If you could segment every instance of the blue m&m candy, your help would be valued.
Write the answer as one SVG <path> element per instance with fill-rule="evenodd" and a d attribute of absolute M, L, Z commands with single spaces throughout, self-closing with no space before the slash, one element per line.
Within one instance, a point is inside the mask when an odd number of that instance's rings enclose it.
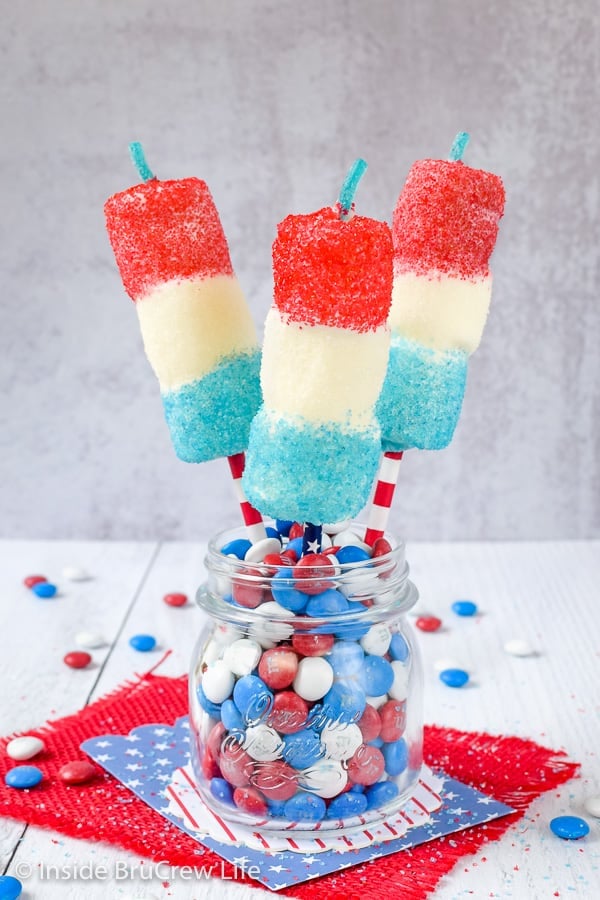
<path fill-rule="evenodd" d="M 277 530 L 281 536 L 288 536 L 291 527 L 294 523 L 293 521 L 280 519 L 276 519 L 276 526 Z"/>
<path fill-rule="evenodd" d="M 6 785 L 17 789 L 28 789 L 36 786 L 43 780 L 43 773 L 37 766 L 18 766 L 6 772 L 5 779 Z"/>
<path fill-rule="evenodd" d="M 396 661 L 404 662 L 408 659 L 410 651 L 407 642 L 401 634 L 397 633 L 392 636 L 389 648 L 389 652 L 392 659 Z"/>
<path fill-rule="evenodd" d="M 22 890 L 22 883 L 17 879 L 8 875 L 0 876 L 0 900 L 16 900 L 21 896 Z"/>
<path fill-rule="evenodd" d="M 142 634 L 132 636 L 129 640 L 129 644 L 136 650 L 140 652 L 148 652 L 154 649 L 156 645 L 156 640 L 152 635 Z"/>
<path fill-rule="evenodd" d="M 330 588 L 322 593 L 311 596 L 306 605 L 305 612 L 307 616 L 316 617 L 335 615 L 346 612 L 349 607 L 346 597 L 337 590 Z"/>
<path fill-rule="evenodd" d="M 249 675 L 238 678 L 233 691 L 233 699 L 235 704 L 246 723 L 258 722 L 265 719 L 273 704 L 273 695 L 264 682 L 257 676 Z"/>
<path fill-rule="evenodd" d="M 284 814 L 286 818 L 292 821 L 319 821 L 324 818 L 327 808 L 324 800 L 317 795 L 299 792 L 286 802 L 284 808 Z"/>
<path fill-rule="evenodd" d="M 549 824 L 550 829 L 554 834 L 562 839 L 569 840 L 574 840 L 579 839 L 587 835 L 590 830 L 589 826 L 586 821 L 581 818 L 573 816 L 561 816 L 552 819 Z"/>
<path fill-rule="evenodd" d="M 252 544 L 249 540 L 240 538 L 231 541 L 222 546 L 221 553 L 226 556 L 234 556 L 241 560 L 243 560 L 247 552 L 251 548 Z"/>
<path fill-rule="evenodd" d="M 342 818 L 360 815 L 367 809 L 367 797 L 361 793 L 350 791 L 336 797 L 331 801 L 327 810 L 327 818 Z"/>
<path fill-rule="evenodd" d="M 57 588 L 55 585 L 48 582 L 35 583 L 31 588 L 32 592 L 37 596 L 41 598 L 46 599 L 54 597 L 57 592 Z"/>
<path fill-rule="evenodd" d="M 382 749 L 385 762 L 385 769 L 388 774 L 392 776 L 397 776 L 405 770 L 408 764 L 408 746 L 403 737 L 397 741 L 385 744 Z"/>
<path fill-rule="evenodd" d="M 467 672 L 461 669 L 451 668 L 453 669 L 445 669 L 439 673 L 440 680 L 448 686 L 454 688 L 462 688 L 469 680 L 469 676 Z"/>
<path fill-rule="evenodd" d="M 474 602 L 467 600 L 456 600 L 451 607 L 453 612 L 459 616 L 466 617 L 474 616 L 477 611 L 477 606 Z"/>
<path fill-rule="evenodd" d="M 196 695 L 199 703 L 202 708 L 206 712 L 213 718 L 220 718 L 221 714 L 221 705 L 215 704 L 206 697 L 201 684 L 199 684 L 196 689 Z"/>
<path fill-rule="evenodd" d="M 308 768 L 324 755 L 324 750 L 317 732 L 311 729 L 304 729 L 298 732 L 283 736 L 284 746 L 282 754 L 285 761 L 294 768 L 299 769 L 303 769 Z"/>
<path fill-rule="evenodd" d="M 372 655 L 367 655 L 364 661 L 364 666 L 362 671 L 364 688 L 368 696 L 379 696 L 387 693 L 393 684 L 395 675 L 392 667 L 389 662 L 380 656 Z"/>
<path fill-rule="evenodd" d="M 321 706 L 321 715 L 330 722 L 341 723 L 349 723 L 358 721 L 366 706 L 366 694 L 358 684 L 347 685 L 341 682 L 335 682 L 323 699 Z M 311 714 L 315 711 L 313 707 Z"/>
<path fill-rule="evenodd" d="M 347 545 L 340 548 L 335 555 L 339 563 L 343 565 L 355 563 L 364 562 L 370 559 L 370 556 L 364 549 L 357 546 Z"/>
<path fill-rule="evenodd" d="M 228 731 L 244 731 L 246 726 L 242 716 L 233 700 L 229 699 L 226 699 L 221 706 L 221 720 Z"/>
<path fill-rule="evenodd" d="M 295 582 L 291 575 L 290 568 L 283 567 L 275 573 L 271 580 L 270 587 L 274 600 L 282 607 L 295 613 L 303 612 L 307 603 L 307 595 L 301 592 L 294 587 Z"/>
<path fill-rule="evenodd" d="M 367 809 L 377 808 L 391 802 L 396 798 L 399 792 L 398 786 L 394 782 L 388 781 L 377 783 L 366 790 L 367 804 Z"/>
<path fill-rule="evenodd" d="M 351 641 L 337 641 L 333 646 L 327 658 L 334 672 L 334 680 L 360 677 L 364 661 L 364 652 L 361 646 Z"/>
<path fill-rule="evenodd" d="M 211 779 L 210 784 L 210 792 L 218 801 L 228 804 L 233 804 L 233 788 L 225 779 L 216 777 Z"/>

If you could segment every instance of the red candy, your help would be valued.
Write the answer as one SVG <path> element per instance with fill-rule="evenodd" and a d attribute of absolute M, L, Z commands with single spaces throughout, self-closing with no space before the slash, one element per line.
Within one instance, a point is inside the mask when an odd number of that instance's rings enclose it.
<path fill-rule="evenodd" d="M 284 691 L 275 695 L 268 721 L 269 725 L 282 734 L 292 734 L 300 730 L 305 726 L 308 714 L 308 703 L 293 691 Z"/>
<path fill-rule="evenodd" d="M 401 701 L 391 700 L 380 706 L 379 713 L 381 720 L 381 727 L 380 736 L 384 742 L 392 742 L 398 740 L 404 732 L 406 727 L 406 701 Z"/>
<path fill-rule="evenodd" d="M 304 531 L 302 524 L 295 522 L 290 528 L 289 535 L 288 533 L 289 540 L 293 540 L 299 537 L 303 537 Z"/>
<path fill-rule="evenodd" d="M 366 704 L 363 714 L 357 723 L 362 735 L 365 745 L 378 737 L 380 733 L 382 724 L 379 712 L 371 704 Z"/>
<path fill-rule="evenodd" d="M 258 791 L 251 787 L 237 787 L 233 794 L 233 799 L 236 806 L 244 811 L 254 815 L 263 816 L 268 812 L 268 806 L 264 799 Z"/>
<path fill-rule="evenodd" d="M 290 564 L 294 564 L 298 561 L 298 556 L 293 549 L 287 549 L 281 553 L 281 556 L 284 557 L 292 563 Z"/>
<path fill-rule="evenodd" d="M 38 575 L 32 575 L 26 577 L 23 582 L 26 587 L 30 589 L 37 584 L 42 583 L 46 583 L 48 579 L 44 576 Z"/>
<path fill-rule="evenodd" d="M 280 690 L 290 686 L 295 679 L 298 668 L 298 657 L 291 649 L 281 648 L 274 648 L 265 651 L 262 655 L 258 668 L 259 677 L 273 690 Z"/>
<path fill-rule="evenodd" d="M 105 204 L 106 226 L 125 289 L 134 300 L 141 298 L 158 285 L 171 280 L 233 274 L 227 243 L 218 213 L 207 185 L 196 177 L 172 181 L 159 181 L 155 179 L 135 186 L 108 199 Z"/>
<path fill-rule="evenodd" d="M 233 598 L 238 605 L 246 608 L 253 609 L 259 606 L 265 599 L 265 591 L 264 584 L 262 580 L 264 576 L 262 570 L 249 568 L 243 574 L 261 579 L 256 581 L 249 581 L 233 578 L 232 583 L 232 592 Z"/>
<path fill-rule="evenodd" d="M 376 540 L 373 545 L 371 555 L 372 558 L 376 558 L 387 554 L 392 551 L 391 545 L 385 538 L 381 537 Z"/>
<path fill-rule="evenodd" d="M 339 208 L 328 207 L 308 215 L 289 215 L 278 225 L 277 236 L 273 245 L 274 303 L 284 317 L 294 322 L 340 327 L 360 332 L 374 330 L 386 322 L 391 301 L 393 248 L 389 227 L 384 223 L 361 216 L 342 221 Z"/>
<path fill-rule="evenodd" d="M 82 784 L 90 781 L 99 774 L 98 770 L 90 761 L 80 760 L 70 762 L 62 766 L 58 772 L 58 776 L 65 784 L 72 785 Z"/>
<path fill-rule="evenodd" d="M 333 635 L 325 634 L 294 634 L 292 638 L 292 644 L 294 649 L 303 656 L 322 656 L 328 653 L 333 646 L 335 639 Z"/>
<path fill-rule="evenodd" d="M 295 560 L 292 560 L 290 555 L 286 556 L 280 553 L 274 553 L 272 554 L 267 554 L 262 561 L 263 565 L 268 567 L 267 571 L 269 575 L 273 575 L 279 569 L 283 567 L 290 567 L 294 564 Z"/>
<path fill-rule="evenodd" d="M 394 268 L 396 273 L 453 273 L 468 279 L 489 274 L 488 262 L 496 241 L 499 220 L 503 214 L 505 197 L 501 179 L 492 173 L 471 168 L 460 162 L 424 159 L 413 164 L 395 209 L 393 217 L 394 251 Z"/>
<path fill-rule="evenodd" d="M 288 764 L 282 761 L 275 761 L 266 763 L 262 762 L 257 765 L 256 771 L 252 779 L 253 785 L 258 789 L 269 799 L 283 801 L 290 799 L 297 791 L 296 773 Z"/>
<path fill-rule="evenodd" d="M 371 785 L 378 781 L 384 771 L 385 765 L 385 761 L 382 753 L 378 748 L 369 746 L 362 744 L 357 750 L 348 763 L 348 776 L 355 784 L 364 785 Z"/>
<path fill-rule="evenodd" d="M 88 653 L 83 651 L 73 651 L 68 653 L 64 657 L 64 662 L 70 667 L 76 669 L 81 669 L 87 667 L 92 660 L 92 656 Z"/>
<path fill-rule="evenodd" d="M 324 554 L 310 554 L 301 558 L 293 569 L 293 575 L 297 582 L 295 588 L 301 592 L 310 595 L 314 595 L 322 593 L 330 588 L 334 587 L 334 582 L 325 578 L 330 577 L 335 575 L 335 569 L 330 559 Z M 324 580 L 319 576 L 325 576 Z"/>
<path fill-rule="evenodd" d="M 208 780 L 213 778 L 220 777 L 221 773 L 217 762 L 209 751 L 207 750 L 202 758 L 201 767 L 204 778 Z"/>
<path fill-rule="evenodd" d="M 163 598 L 164 603 L 172 607 L 179 607 L 183 606 L 188 602 L 188 598 L 185 594 L 181 593 L 168 593 Z"/>
<path fill-rule="evenodd" d="M 438 618 L 434 616 L 420 616 L 415 623 L 416 627 L 425 632 L 435 632 L 441 627 L 442 621 Z"/>
<path fill-rule="evenodd" d="M 221 751 L 221 747 L 223 739 L 227 731 L 224 724 L 220 721 L 216 724 L 215 724 L 209 733 L 206 743 L 206 748 L 215 760 L 217 760 Z"/>
<path fill-rule="evenodd" d="M 219 766 L 222 776 L 235 787 L 242 787 L 248 785 L 254 770 L 254 760 L 244 751 L 239 743 L 230 740 L 225 742 L 219 757 Z"/>

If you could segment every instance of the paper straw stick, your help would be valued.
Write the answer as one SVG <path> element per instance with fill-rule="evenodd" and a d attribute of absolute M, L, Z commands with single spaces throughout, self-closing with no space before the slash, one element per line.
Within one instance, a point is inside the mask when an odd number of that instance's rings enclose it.
<path fill-rule="evenodd" d="M 367 528 L 364 540 L 369 546 L 373 546 L 376 540 L 382 537 L 386 529 L 398 477 L 400 464 L 404 452 L 385 452 L 382 457 L 373 500 L 369 515 Z"/>
<path fill-rule="evenodd" d="M 227 457 L 233 480 L 234 487 L 240 506 L 243 518 L 249 538 L 252 543 L 265 539 L 267 536 L 261 513 L 252 506 L 248 501 L 242 486 L 242 477 L 245 466 L 245 455 L 243 452 Z"/>

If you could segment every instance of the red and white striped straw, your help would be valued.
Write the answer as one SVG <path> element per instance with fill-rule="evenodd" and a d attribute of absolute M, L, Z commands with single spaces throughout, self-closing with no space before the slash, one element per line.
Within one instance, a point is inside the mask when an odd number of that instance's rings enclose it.
<path fill-rule="evenodd" d="M 261 513 L 252 506 L 247 499 L 242 486 L 242 477 L 245 466 L 245 455 L 243 452 L 227 457 L 233 480 L 234 487 L 240 506 L 243 518 L 249 538 L 252 543 L 265 539 L 267 536 Z"/>
<path fill-rule="evenodd" d="M 367 528 L 364 539 L 369 546 L 373 546 L 376 540 L 382 537 L 386 529 L 398 477 L 400 464 L 404 452 L 385 452 L 382 457 L 373 500 L 369 515 Z"/>

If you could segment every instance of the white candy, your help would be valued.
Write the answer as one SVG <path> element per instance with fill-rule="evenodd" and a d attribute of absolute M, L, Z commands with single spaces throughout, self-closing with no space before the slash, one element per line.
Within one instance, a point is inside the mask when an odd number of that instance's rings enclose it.
<path fill-rule="evenodd" d="M 244 637 L 244 632 L 239 628 L 229 624 L 223 623 L 218 625 L 214 630 L 213 636 L 216 641 L 223 645 L 228 645 Z"/>
<path fill-rule="evenodd" d="M 271 649 L 279 642 L 289 639 L 294 631 L 293 626 L 284 623 L 269 621 L 269 619 L 288 619 L 293 618 L 293 614 L 275 601 L 269 601 L 260 605 L 254 612 L 265 621 L 254 621 L 249 631 L 250 637 L 256 641 L 263 649 Z"/>
<path fill-rule="evenodd" d="M 349 525 L 351 520 L 347 519 L 336 523 L 323 524 L 323 531 L 329 535 L 336 535 L 341 532 L 347 531 Z"/>
<path fill-rule="evenodd" d="M 367 696 L 366 701 L 368 704 L 378 710 L 389 698 L 387 693 L 382 695 L 374 696 Z"/>
<path fill-rule="evenodd" d="M 342 547 L 345 546 L 356 546 L 370 553 L 371 549 L 356 533 L 348 529 L 339 532 L 336 536 L 336 546 Z"/>
<path fill-rule="evenodd" d="M 203 675 L 201 684 L 204 694 L 209 701 L 216 704 L 220 704 L 231 695 L 234 685 L 235 680 L 233 674 L 229 668 L 222 660 L 218 660 L 210 665 L 206 670 Z"/>
<path fill-rule="evenodd" d="M 513 639 L 506 642 L 503 649 L 509 654 L 514 656 L 523 657 L 534 655 L 534 652 L 530 644 L 526 641 L 522 639 Z"/>
<path fill-rule="evenodd" d="M 298 786 L 324 798 L 330 798 L 341 792 L 347 784 L 347 773 L 341 762 L 331 759 L 327 759 L 319 761 L 309 768 L 298 773 Z"/>
<path fill-rule="evenodd" d="M 584 804 L 585 809 L 588 814 L 596 818 L 600 818 L 600 796 L 593 797 L 587 798 Z"/>
<path fill-rule="evenodd" d="M 261 657 L 262 649 L 260 645 L 253 640 L 247 639 L 240 639 L 231 644 L 227 647 L 223 656 L 224 661 L 232 672 L 236 675 L 241 676 L 249 675 L 256 667 Z"/>
<path fill-rule="evenodd" d="M 394 673 L 394 680 L 389 692 L 390 697 L 395 700 L 401 701 L 406 699 L 408 695 L 409 670 L 401 661 L 395 661 L 391 663 Z"/>
<path fill-rule="evenodd" d="M 12 739 L 6 746 L 6 752 L 12 759 L 20 761 L 29 760 L 44 750 L 45 746 L 42 740 L 33 736 L 25 736 Z"/>
<path fill-rule="evenodd" d="M 334 673 L 332 667 L 325 659 L 318 657 L 308 657 L 300 661 L 297 673 L 293 683 L 295 692 L 304 699 L 310 702 L 322 698 L 329 690 L 333 683 Z"/>
<path fill-rule="evenodd" d="M 254 759 L 258 761 L 271 761 L 281 757 L 284 745 L 283 741 L 277 732 L 272 728 L 264 724 L 247 727 L 243 749 Z"/>
<path fill-rule="evenodd" d="M 392 635 L 388 626 L 383 623 L 379 623 L 372 626 L 367 633 L 360 640 L 360 644 L 365 652 L 374 655 L 383 656 L 387 651 L 390 645 Z"/>
<path fill-rule="evenodd" d="M 89 580 L 91 576 L 89 574 L 85 569 L 68 566 L 63 568 L 62 575 L 67 580 L 76 582 Z"/>
<path fill-rule="evenodd" d="M 244 557 L 244 562 L 257 563 L 261 562 L 267 554 L 279 554 L 281 551 L 281 544 L 279 540 L 275 538 L 266 538 L 255 543 L 249 548 Z"/>
<path fill-rule="evenodd" d="M 323 531 L 321 538 L 321 546 L 322 552 L 332 547 L 333 543 L 330 536 Z"/>
<path fill-rule="evenodd" d="M 102 635 L 90 632 L 79 632 L 75 637 L 75 643 L 79 646 L 88 649 L 94 649 L 105 646 L 107 642 Z"/>
<path fill-rule="evenodd" d="M 362 734 L 357 724 L 330 724 L 325 727 L 321 734 L 321 741 L 326 749 L 327 756 L 335 760 L 341 761 L 350 759 L 354 754 L 363 741 Z"/>
<path fill-rule="evenodd" d="M 209 666 L 223 657 L 223 645 L 213 639 L 211 639 L 206 646 L 202 658 L 202 664 Z"/>

